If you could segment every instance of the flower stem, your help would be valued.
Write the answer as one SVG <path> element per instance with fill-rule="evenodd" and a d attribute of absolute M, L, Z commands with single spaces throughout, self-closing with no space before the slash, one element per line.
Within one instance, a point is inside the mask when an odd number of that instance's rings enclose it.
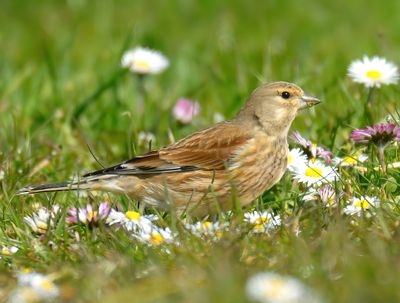
<path fill-rule="evenodd" d="M 137 74 L 137 100 L 136 109 L 138 116 L 142 116 L 144 112 L 145 90 L 145 86 L 144 85 L 145 79 L 145 75 L 141 74 Z"/>
<path fill-rule="evenodd" d="M 374 87 L 369 88 L 369 89 L 366 101 L 364 105 L 364 116 L 365 116 L 367 121 L 365 121 L 369 124 L 373 123 L 372 118 L 372 105 L 374 93 Z"/>
<path fill-rule="evenodd" d="M 384 155 L 384 151 L 385 147 L 383 145 L 379 145 L 378 147 L 377 145 L 378 154 L 378 158 L 382 171 L 385 174 L 383 175 L 387 175 L 386 165 L 385 162 Z"/>

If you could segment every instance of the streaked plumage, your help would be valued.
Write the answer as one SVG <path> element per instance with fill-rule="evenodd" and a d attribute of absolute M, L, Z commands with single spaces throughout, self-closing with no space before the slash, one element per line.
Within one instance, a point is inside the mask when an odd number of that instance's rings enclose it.
<path fill-rule="evenodd" d="M 126 194 L 149 205 L 166 209 L 173 208 L 180 212 L 187 210 L 196 214 L 212 213 L 219 209 L 231 209 L 236 197 L 242 206 L 251 202 L 280 180 L 286 169 L 288 148 L 287 143 L 288 130 L 299 109 L 319 103 L 318 99 L 306 96 L 298 86 L 283 81 L 260 86 L 255 90 L 237 116 L 231 120 L 219 123 L 211 127 L 193 134 L 171 145 L 134 158 L 114 166 L 84 175 L 81 182 L 33 186 L 22 189 L 19 194 L 28 194 L 75 189 L 92 190 L 100 190 Z"/>

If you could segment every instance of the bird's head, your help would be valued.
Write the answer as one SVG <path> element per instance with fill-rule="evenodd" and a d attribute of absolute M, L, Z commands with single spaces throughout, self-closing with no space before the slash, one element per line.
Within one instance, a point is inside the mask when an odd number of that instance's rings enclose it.
<path fill-rule="evenodd" d="M 275 82 L 273 83 L 265 84 L 256 88 L 248 100 L 246 104 L 239 113 L 237 117 L 240 119 L 252 119 L 259 123 L 267 130 L 273 132 L 288 131 L 289 128 L 298 111 L 315 105 L 321 102 L 320 100 L 314 97 L 305 94 L 303 90 L 298 86 L 294 84 L 286 82 Z"/>

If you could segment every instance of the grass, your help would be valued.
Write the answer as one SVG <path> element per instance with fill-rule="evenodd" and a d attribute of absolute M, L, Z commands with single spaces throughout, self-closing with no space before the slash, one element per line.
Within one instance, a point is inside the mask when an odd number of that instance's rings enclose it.
<path fill-rule="evenodd" d="M 219 242 L 200 240 L 186 231 L 170 214 L 161 213 L 163 225 L 179 231 L 180 245 L 154 247 L 136 242 L 124 232 L 102 226 L 91 229 L 84 225 L 70 226 L 61 219 L 41 241 L 23 221 L 23 217 L 32 213 L 35 203 L 48 207 L 56 203 L 61 205 L 63 219 L 68 207 L 102 202 L 101 196 L 78 197 L 73 193 L 18 197 L 15 192 L 24 185 L 60 181 L 100 167 L 90 151 L 106 166 L 146 151 L 148 147 L 137 145 L 137 134 L 143 130 L 156 134 L 155 148 L 170 144 L 168 133 L 179 138 L 213 123 L 213 114 L 218 111 L 226 117 L 233 117 L 250 93 L 260 83 L 279 80 L 295 82 L 324 101 L 322 105 L 300 115 L 291 128 L 342 156 L 358 149 L 349 139 L 350 130 L 367 125 L 362 109 L 368 91 L 345 77 L 349 63 L 365 54 L 378 54 L 399 63 L 399 18 L 390 18 L 400 7 L 399 1 L 374 2 L 354 1 L 308 1 L 253 1 L 163 1 L 1 1 L 0 8 L 0 146 L 0 169 L 6 173 L 0 185 L 0 245 L 17 245 L 20 250 L 14 255 L 0 259 L 0 298 L 4 301 L 16 284 L 15 273 L 24 268 L 55 275 L 57 284 L 61 286 L 61 300 L 67 302 L 116 302 L 126 300 L 141 302 L 246 302 L 244 286 L 250 274 L 261 271 L 272 271 L 297 277 L 320 294 L 328 302 L 399 302 L 398 278 L 400 273 L 399 169 L 389 169 L 388 177 L 373 169 L 377 164 L 373 149 L 366 165 L 370 170 L 363 174 L 351 169 L 343 169 L 341 183 L 347 195 L 368 195 L 380 197 L 381 205 L 371 218 L 343 216 L 338 209 L 303 202 L 301 198 L 305 188 L 293 183 L 289 174 L 254 204 L 257 209 L 269 209 L 284 218 L 284 224 L 269 234 L 254 234 L 245 230 L 225 234 Z M 141 44 L 163 51 L 171 61 L 171 67 L 162 74 L 148 79 L 145 114 L 142 118 L 135 113 L 135 80 L 120 68 L 120 58 L 125 49 Z M 391 85 L 375 91 L 372 110 L 374 122 L 380 121 L 388 114 L 398 111 L 399 85 Z M 181 95 L 199 100 L 203 112 L 192 124 L 181 126 L 171 117 L 171 107 Z M 125 210 L 137 207 L 137 203 L 125 197 L 110 195 L 114 207 Z M 398 145 L 387 149 L 387 162 L 400 161 Z M 241 226 L 241 213 L 230 224 Z"/>

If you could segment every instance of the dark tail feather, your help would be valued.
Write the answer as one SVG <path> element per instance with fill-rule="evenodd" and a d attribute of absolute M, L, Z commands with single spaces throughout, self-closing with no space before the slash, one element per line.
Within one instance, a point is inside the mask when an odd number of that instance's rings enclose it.
<path fill-rule="evenodd" d="M 28 186 L 21 189 L 16 193 L 19 195 L 24 195 L 40 193 L 45 192 L 51 192 L 66 191 L 73 190 L 88 189 L 87 184 L 88 182 L 84 181 L 82 182 L 68 182 L 49 184 L 38 185 Z"/>

